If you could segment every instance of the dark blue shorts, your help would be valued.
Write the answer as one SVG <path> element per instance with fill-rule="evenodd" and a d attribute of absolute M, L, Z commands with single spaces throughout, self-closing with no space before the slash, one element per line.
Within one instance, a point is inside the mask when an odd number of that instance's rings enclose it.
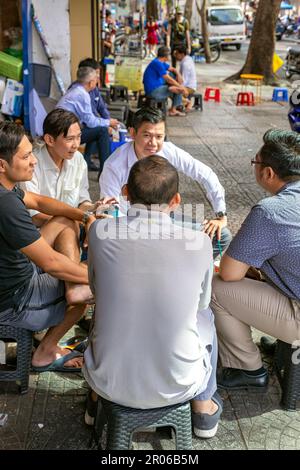
<path fill-rule="evenodd" d="M 64 282 L 55 278 L 48 274 L 43 272 L 40 268 L 32 264 L 34 271 L 27 290 L 19 305 L 15 308 L 8 309 L 0 313 L 0 324 L 4 324 L 23 328 L 34 331 L 39 331 L 56 325 L 63 322 L 66 306 Z"/>

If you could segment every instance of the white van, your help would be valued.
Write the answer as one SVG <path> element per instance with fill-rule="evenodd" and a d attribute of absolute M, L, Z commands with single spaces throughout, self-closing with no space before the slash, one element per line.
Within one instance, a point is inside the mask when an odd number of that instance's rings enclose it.
<path fill-rule="evenodd" d="M 246 34 L 246 30 L 245 21 L 242 8 L 237 5 L 230 5 L 226 6 L 212 6 L 207 8 L 207 17 L 208 29 L 210 38 L 220 39 L 223 45 L 235 45 L 236 49 L 240 49 L 243 41 L 245 40 Z"/>
<path fill-rule="evenodd" d="M 246 26 L 242 7 L 241 6 L 238 1 L 221 5 L 221 2 L 214 6 L 212 0 L 207 8 L 207 18 L 208 30 L 210 38 L 220 40 L 223 45 L 233 45 L 238 49 L 240 49 L 242 44 L 246 37 Z M 193 3 L 193 13 L 191 21 L 191 29 L 201 33 L 201 20 L 197 10 L 195 2 Z"/>

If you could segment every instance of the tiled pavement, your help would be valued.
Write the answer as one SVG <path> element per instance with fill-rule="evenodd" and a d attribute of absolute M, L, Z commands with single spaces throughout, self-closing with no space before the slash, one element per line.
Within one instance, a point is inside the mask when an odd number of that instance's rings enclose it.
<path fill-rule="evenodd" d="M 233 106 L 232 88 L 227 86 L 222 92 L 222 104 L 206 103 L 203 113 L 196 111 L 184 118 L 168 118 L 168 136 L 170 140 L 213 168 L 226 190 L 230 229 L 235 232 L 253 204 L 265 194 L 256 186 L 249 161 L 260 147 L 264 131 L 271 127 L 288 128 L 286 116 L 287 107 L 268 101 L 253 108 Z M 14 383 L 0 383 L 0 412 L 8 413 L 8 423 L 0 429 L 0 449 L 87 449 L 90 432 L 83 421 L 86 386 L 80 374 L 32 373 L 30 377 L 30 389 L 27 395 L 19 397 Z M 300 412 L 284 412 L 279 407 L 280 389 L 275 377 L 271 374 L 270 385 L 267 393 L 234 392 L 229 394 L 223 392 L 224 402 L 224 411 L 217 436 L 207 441 L 193 438 L 194 449 L 300 449 Z M 174 449 L 174 441 L 160 433 L 140 433 L 135 436 L 134 449 Z M 205 199 L 203 191 L 197 184 L 182 175 L 180 189 L 184 202 L 205 202 L 206 214 L 211 210 Z M 90 174 L 92 195 L 96 198 L 98 189 L 95 174 Z"/>

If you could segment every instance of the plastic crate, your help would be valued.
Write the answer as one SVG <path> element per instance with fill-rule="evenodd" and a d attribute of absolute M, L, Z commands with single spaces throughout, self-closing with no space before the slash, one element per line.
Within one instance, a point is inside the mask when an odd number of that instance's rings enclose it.
<path fill-rule="evenodd" d="M 19 81 L 21 81 L 22 77 L 22 68 L 23 64 L 22 60 L 4 53 L 0 51 L 0 75 Z"/>

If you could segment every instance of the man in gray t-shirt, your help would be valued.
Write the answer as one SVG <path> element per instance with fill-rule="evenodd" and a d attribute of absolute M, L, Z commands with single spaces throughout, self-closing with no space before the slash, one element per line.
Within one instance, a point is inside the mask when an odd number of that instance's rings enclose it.
<path fill-rule="evenodd" d="M 218 382 L 220 387 L 231 389 L 252 387 L 257 388 L 266 386 L 268 381 L 267 371 L 263 368 L 259 350 L 252 340 L 250 325 L 289 344 L 300 339 L 300 206 L 300 136 L 296 132 L 271 130 L 263 136 L 264 144 L 251 162 L 255 167 L 255 174 L 258 184 L 273 195 L 264 199 L 254 206 L 222 259 L 220 267 L 220 278 L 216 277 L 213 284 L 212 308 L 216 316 L 220 357 L 224 368 Z M 245 278 L 250 268 L 253 276 L 253 268 L 256 268 L 255 279 Z"/>
<path fill-rule="evenodd" d="M 89 272 L 90 284 L 96 299 L 95 323 L 90 337 L 90 343 L 85 353 L 84 375 L 91 388 L 99 395 L 108 400 L 128 407 L 144 409 L 162 407 L 192 400 L 194 432 L 200 437 L 214 437 L 223 405 L 216 395 L 216 349 L 214 321 L 209 307 L 213 266 L 212 248 L 209 237 L 204 233 L 182 228 L 173 224 L 169 214 L 181 202 L 178 190 L 178 172 L 164 157 L 152 156 L 135 163 L 130 172 L 128 182 L 123 191 L 131 203 L 127 217 L 96 222 L 89 235 Z M 90 425 L 93 417 L 87 409 L 86 422 Z"/>

